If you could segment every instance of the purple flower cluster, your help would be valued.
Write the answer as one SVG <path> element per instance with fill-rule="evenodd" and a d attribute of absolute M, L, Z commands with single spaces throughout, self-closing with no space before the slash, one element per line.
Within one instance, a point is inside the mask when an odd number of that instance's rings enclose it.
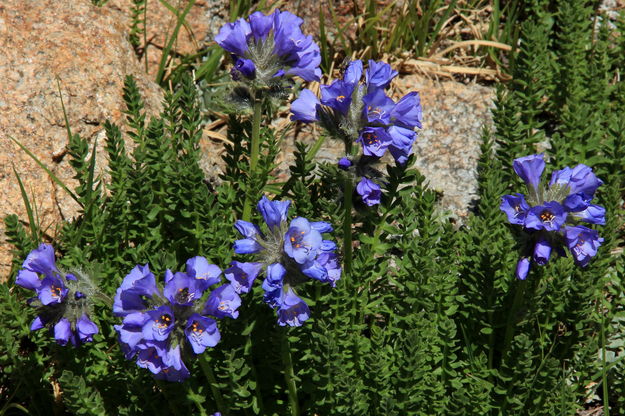
<path fill-rule="evenodd" d="M 247 20 L 241 18 L 232 23 L 228 23 L 221 28 L 215 40 L 222 48 L 231 53 L 234 63 L 232 75 L 235 80 L 256 80 L 263 84 L 269 84 L 272 79 L 285 76 L 298 76 L 307 81 L 319 81 L 321 74 L 319 67 L 321 60 L 319 48 L 311 36 L 305 36 L 300 29 L 303 20 L 289 12 L 277 10 L 268 16 L 260 12 L 252 13 Z"/>
<path fill-rule="evenodd" d="M 257 207 L 267 227 L 267 231 L 263 232 L 254 224 L 239 219 L 234 226 L 244 238 L 237 240 L 234 244 L 234 251 L 238 254 L 255 254 L 260 261 L 256 262 L 234 262 L 224 273 L 237 293 L 245 293 L 249 292 L 255 279 L 264 268 L 265 279 L 262 285 L 265 302 L 273 308 L 277 308 L 278 322 L 281 326 L 299 326 L 309 318 L 310 312 L 308 306 L 295 292 L 295 287 L 311 278 L 329 284 L 334 287 L 342 272 L 335 251 L 336 247 L 334 242 L 323 239 L 322 234 L 333 231 L 331 225 L 325 222 L 311 222 L 301 216 L 287 222 L 290 201 L 271 201 L 263 196 Z"/>
<path fill-rule="evenodd" d="M 543 154 L 525 156 L 515 160 L 513 166 L 516 173 L 528 186 L 528 196 L 519 193 L 503 196 L 500 208 L 507 216 L 510 223 L 520 225 L 533 236 L 533 246 L 532 261 L 539 265 L 546 265 L 554 248 L 563 253 L 562 245 L 566 246 L 571 253 L 576 264 L 585 267 L 596 254 L 599 247 L 603 241 L 598 232 L 583 225 L 579 225 L 579 221 L 591 224 L 605 224 L 605 208 L 591 203 L 597 188 L 604 183 L 594 175 L 590 167 L 580 164 L 573 168 L 566 167 L 552 173 L 548 186 L 541 185 L 541 177 L 545 167 Z M 531 263 L 529 257 L 522 257 L 517 264 L 516 275 L 521 280 L 525 279 L 529 271 Z"/>
<path fill-rule="evenodd" d="M 98 327 L 89 317 L 90 306 L 89 299 L 94 293 L 88 277 L 78 272 L 63 274 L 56 266 L 54 250 L 51 245 L 42 243 L 38 248 L 31 251 L 23 263 L 16 279 L 16 284 L 35 292 L 37 296 L 28 300 L 28 304 L 38 308 L 38 314 L 32 323 L 30 329 L 34 331 L 47 327 L 51 329 L 58 344 L 67 345 L 69 341 L 73 346 L 92 341 L 94 335 L 98 333 Z M 79 282 L 77 275 L 83 279 Z"/>
<path fill-rule="evenodd" d="M 149 269 L 148 265 L 143 266 L 137 265 L 124 279 L 115 296 L 113 310 L 115 315 L 123 317 L 122 325 L 115 325 L 126 359 L 135 359 L 138 366 L 149 369 L 157 378 L 172 381 L 182 381 L 189 377 L 189 372 L 183 361 L 183 356 L 201 354 L 208 347 L 213 347 L 220 341 L 220 335 L 215 318 L 237 318 L 241 299 L 229 283 L 210 291 L 209 287 L 220 282 L 221 269 L 211 264 L 203 257 L 190 258 L 186 263 L 186 272 L 172 273 L 169 269 L 165 273 L 164 286 L 162 290 L 157 286 L 154 275 Z"/>
<path fill-rule="evenodd" d="M 367 167 L 381 158 L 388 150 L 398 164 L 404 164 L 412 152 L 412 147 L 416 137 L 414 129 L 422 127 L 422 112 L 419 93 L 409 92 L 396 103 L 385 92 L 391 81 L 398 73 L 386 63 L 369 60 L 367 71 L 363 71 L 363 64 L 359 59 L 350 63 L 344 73 L 343 78 L 332 81 L 330 85 L 320 85 L 321 95 L 320 99 L 310 90 L 304 89 L 291 106 L 292 119 L 308 123 L 319 122 L 332 134 L 341 138 L 350 145 L 354 141 L 361 145 L 363 157 L 354 162 L 346 157 L 339 162 L 340 169 L 349 170 L 353 165 L 357 175 L 361 178 L 356 190 L 366 204 L 370 206 L 380 203 L 380 186 L 374 180 L 373 171 Z"/>

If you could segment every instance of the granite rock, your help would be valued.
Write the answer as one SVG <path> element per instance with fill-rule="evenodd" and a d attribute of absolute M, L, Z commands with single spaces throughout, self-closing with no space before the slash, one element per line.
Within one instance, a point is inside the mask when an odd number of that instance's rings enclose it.
<path fill-rule="evenodd" d="M 106 164 L 103 150 L 103 124 L 107 119 L 119 124 L 123 122 L 122 86 L 126 75 L 134 75 L 142 92 L 148 112 L 153 114 L 160 111 L 163 93 L 144 72 L 127 39 L 127 27 L 122 13 L 111 8 L 94 7 L 89 0 L 3 0 L 0 4 L 0 121 L 0 218 L 15 212 L 22 219 L 27 218 L 18 185 L 12 170 L 14 165 L 28 192 L 33 194 L 41 225 L 51 235 L 60 219 L 70 219 L 77 213 L 78 205 L 52 182 L 45 172 L 9 138 L 15 138 L 28 148 L 62 180 L 69 186 L 73 186 L 72 173 L 65 156 L 67 137 L 57 81 L 60 86 L 72 130 L 91 141 L 98 137 L 98 164 L 100 173 Z M 9 246 L 5 243 L 4 223 L 0 223 L 0 278 L 6 278 L 10 265 Z"/>
<path fill-rule="evenodd" d="M 207 42 L 211 42 L 219 29 L 226 21 L 228 2 L 221 0 L 196 0 L 185 18 L 186 24 L 179 31 L 176 39 L 173 44 L 173 51 L 177 54 L 194 54 Z M 157 73 L 163 50 L 167 42 L 177 23 L 177 17 L 159 1 L 149 1 L 147 9 L 146 39 L 148 44 L 146 50 L 140 53 L 147 53 L 148 63 L 148 72 L 153 79 Z M 109 0 L 102 8 L 117 14 L 126 34 L 131 26 L 132 8 L 133 4 L 131 0 Z M 182 13 L 188 2 L 184 1 L 169 2 L 169 4 L 177 9 L 178 13 Z M 142 64 L 145 68 L 144 56 L 141 56 Z"/>

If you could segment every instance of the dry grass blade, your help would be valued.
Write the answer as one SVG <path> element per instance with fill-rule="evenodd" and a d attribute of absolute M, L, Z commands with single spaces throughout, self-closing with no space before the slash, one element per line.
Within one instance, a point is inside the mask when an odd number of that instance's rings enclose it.
<path fill-rule="evenodd" d="M 483 46 L 492 47 L 508 51 L 512 50 L 512 46 L 502 43 L 493 41 L 481 40 L 468 40 L 464 41 L 458 42 L 433 55 L 432 58 L 442 57 L 448 53 L 458 48 L 461 48 L 473 46 Z"/>
<path fill-rule="evenodd" d="M 425 74 L 429 74 L 448 78 L 452 78 L 456 75 L 472 75 L 504 81 L 511 79 L 510 76 L 496 69 L 484 68 L 477 68 L 465 66 L 449 65 L 442 65 L 435 62 L 418 59 L 409 59 L 398 63 L 402 71 L 409 72 L 417 71 Z"/>
<path fill-rule="evenodd" d="M 230 146 L 234 146 L 234 142 L 233 144 L 230 140 L 228 140 L 226 136 L 220 133 L 215 131 L 209 130 L 205 128 L 204 132 L 209 138 L 213 139 L 229 144 Z"/>

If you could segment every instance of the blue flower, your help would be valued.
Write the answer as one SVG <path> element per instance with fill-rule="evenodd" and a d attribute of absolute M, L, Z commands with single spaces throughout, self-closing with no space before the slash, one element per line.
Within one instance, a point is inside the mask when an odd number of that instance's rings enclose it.
<path fill-rule="evenodd" d="M 551 254 L 552 248 L 551 243 L 542 236 L 536 243 L 534 248 L 533 259 L 534 262 L 539 265 L 545 265 L 549 260 Z"/>
<path fill-rule="evenodd" d="M 516 159 L 513 164 L 513 169 L 517 174 L 526 184 L 530 185 L 535 189 L 539 187 L 540 179 L 545 167 L 544 156 L 543 154 L 538 154 L 536 155 L 532 155 Z"/>
<path fill-rule="evenodd" d="M 314 42 L 311 36 L 305 36 L 300 29 L 303 20 L 289 12 L 277 10 L 269 16 L 256 12 L 249 16 L 249 22 L 241 18 L 232 23 L 228 23 L 221 28 L 215 40 L 221 47 L 232 54 L 235 63 L 232 73 L 235 79 L 258 80 L 266 85 L 272 82 L 272 78 L 286 76 L 298 76 L 307 81 L 319 81 L 321 74 L 319 67 L 321 60 L 319 48 Z"/>
<path fill-rule="evenodd" d="M 144 266 L 137 265 L 124 279 L 121 286 L 117 289 L 113 306 L 113 312 L 118 316 L 124 316 L 130 313 L 145 309 L 148 305 L 148 300 L 152 298 L 158 292 L 154 275 L 150 272 L 148 264 Z"/>
<path fill-rule="evenodd" d="M 16 284 L 30 290 L 34 290 L 37 296 L 28 300 L 28 304 L 37 308 L 37 315 L 30 325 L 30 329 L 34 331 L 44 328 L 49 328 L 58 344 L 63 345 L 70 343 L 75 346 L 92 341 L 94 335 L 98 333 L 98 326 L 88 317 L 93 303 L 99 295 L 89 276 L 82 272 L 65 273 L 58 268 L 55 261 L 54 249 L 51 245 L 42 243 L 28 254 L 19 271 L 16 280 Z"/>
<path fill-rule="evenodd" d="M 392 143 L 392 138 L 383 127 L 365 127 L 362 131 L 357 141 L 362 145 L 364 155 L 371 156 L 382 157 L 388 148 Z"/>
<path fill-rule="evenodd" d="M 337 132 L 344 141 L 356 141 L 364 143 L 363 135 L 371 132 L 373 128 L 385 138 L 383 148 L 373 151 L 368 147 L 363 147 L 364 155 L 369 156 L 382 157 L 388 147 L 398 164 L 404 164 L 411 152 L 416 135 L 413 129 L 422 127 L 422 111 L 418 92 L 409 92 L 396 103 L 383 92 L 397 72 L 392 70 L 388 64 L 381 62 L 369 61 L 364 84 L 359 84 L 363 69 L 361 61 L 352 61 L 345 71 L 342 79 L 335 80 L 328 85 L 320 85 L 321 97 L 320 101 L 312 91 L 306 89 L 301 92 L 299 98 L 294 101 L 291 108 L 292 115 L 291 119 L 309 123 L 319 121 L 331 134 Z"/>
<path fill-rule="evenodd" d="M 367 120 L 370 123 L 382 125 L 386 125 L 390 123 L 392 114 L 396 107 L 396 105 L 393 100 L 386 95 L 383 89 L 376 89 L 367 94 L 362 98 L 365 108 L 365 112 Z"/>
<path fill-rule="evenodd" d="M 347 171 L 353 165 L 351 161 L 346 157 L 344 157 L 340 159 L 338 163 L 338 167 L 342 170 Z"/>
<path fill-rule="evenodd" d="M 61 318 L 54 326 L 54 337 L 57 343 L 63 346 L 67 344 L 71 339 L 72 344 L 76 345 L 75 335 L 71 329 L 71 325 L 70 321 L 66 318 Z"/>
<path fill-rule="evenodd" d="M 312 228 L 308 220 L 302 217 L 299 217 L 292 220 L 285 236 L 284 243 L 284 251 L 287 255 L 295 260 L 299 264 L 303 264 L 314 259 L 318 254 L 322 241 L 322 237 L 320 233 Z"/>
<path fill-rule="evenodd" d="M 573 256 L 575 263 L 583 267 L 584 267 L 589 263 L 590 259 L 596 255 L 599 247 L 603 243 L 604 239 L 600 237 L 597 231 L 583 226 L 571 226 L 565 228 L 564 233 L 565 242 Z"/>
<path fill-rule="evenodd" d="M 303 89 L 297 99 L 292 102 L 291 107 L 292 117 L 291 115 L 291 120 L 296 121 L 301 121 L 309 123 L 317 121 L 318 119 L 317 113 L 320 102 L 316 95 L 310 89 Z"/>
<path fill-rule="evenodd" d="M 349 84 L 354 85 L 358 84 L 362 77 L 363 71 L 363 66 L 362 61 L 358 60 L 350 62 L 347 67 L 344 73 L 343 81 Z"/>
<path fill-rule="evenodd" d="M 577 218 L 583 221 L 588 223 L 593 224 L 605 225 L 605 208 L 601 206 L 593 204 L 589 204 L 586 208 L 577 212 L 572 213 L 573 217 Z"/>
<path fill-rule="evenodd" d="M 568 187 L 570 194 L 580 193 L 586 196 L 587 198 L 592 199 L 597 188 L 604 182 L 595 176 L 591 168 L 583 164 L 580 164 L 572 169 L 568 167 L 558 171 L 554 171 L 550 182 L 550 186 L 558 185 L 562 187 Z"/>
<path fill-rule="evenodd" d="M 392 126 L 387 129 L 387 132 L 390 136 L 392 141 L 389 147 L 389 150 L 394 159 L 400 164 L 405 164 L 412 153 L 412 148 L 416 138 L 416 134 L 412 129 L 396 126 Z"/>
<path fill-rule="evenodd" d="M 37 296 L 43 305 L 59 304 L 63 303 L 69 290 L 65 286 L 62 280 L 56 277 L 46 276 L 41 282 L 39 286 L 36 290 Z"/>
<path fill-rule="evenodd" d="M 220 334 L 217 327 L 217 323 L 214 319 L 194 313 L 188 318 L 187 325 L 185 329 L 185 334 L 192 347 L 195 354 L 201 354 L 208 347 L 215 347 L 220 340 Z"/>
<path fill-rule="evenodd" d="M 398 102 L 392 109 L 390 116 L 394 124 L 410 129 L 417 128 L 422 128 L 422 108 L 420 102 L 420 95 L 416 92 L 410 92 L 401 98 Z"/>
<path fill-rule="evenodd" d="M 362 197 L 363 202 L 369 206 L 372 206 L 380 203 L 381 199 L 381 189 L 379 185 L 367 178 L 363 177 L 358 184 L 356 188 L 357 193 Z"/>
<path fill-rule="evenodd" d="M 537 206 L 531 207 L 527 213 L 524 223 L 525 228 L 537 230 L 558 231 L 564 224 L 566 220 L 567 214 L 562 205 L 555 201 L 549 201 Z"/>
<path fill-rule="evenodd" d="M 278 322 L 280 326 L 299 326 L 310 317 L 310 311 L 308 305 L 300 298 L 296 295 L 292 288 L 289 288 L 283 295 L 280 300 L 278 311 Z"/>
<path fill-rule="evenodd" d="M 204 291 L 208 286 L 205 287 L 203 280 L 194 278 L 186 273 L 176 272 L 170 280 L 167 280 L 163 292 L 165 297 L 169 300 L 172 305 L 191 306 L 193 305 L 196 299 L 201 297 Z"/>
<path fill-rule="evenodd" d="M 346 115 L 350 107 L 352 100 L 352 95 L 354 88 L 353 84 L 339 80 L 335 80 L 329 85 L 320 85 L 321 97 L 320 103 L 329 107 L 344 115 Z"/>
<path fill-rule="evenodd" d="M 76 328 L 78 337 L 80 341 L 84 343 L 93 341 L 93 336 L 98 333 L 98 328 L 96 324 L 88 318 L 87 314 L 83 314 L 76 322 Z"/>
<path fill-rule="evenodd" d="M 121 347 L 127 360 L 135 359 L 138 366 L 149 369 L 157 378 L 172 381 L 182 381 L 190 376 L 182 358 L 183 351 L 190 350 L 181 346 L 189 345 L 194 354 L 199 354 L 209 347 L 214 347 L 220 341 L 220 335 L 215 318 L 229 317 L 235 318 L 239 315 L 236 310 L 241 304 L 239 297 L 229 285 L 223 285 L 211 291 L 206 302 L 202 301 L 205 292 L 210 290 L 210 286 L 220 282 L 221 269 L 211 264 L 203 257 L 197 256 L 186 261 L 186 273 L 165 271 L 164 286 L 162 291 L 157 285 L 148 265 L 135 267 L 123 280 L 116 294 L 114 313 L 123 317 L 122 325 L 115 325 Z"/>
<path fill-rule="evenodd" d="M 229 52 L 238 56 L 244 56 L 248 50 L 248 39 L 251 34 L 251 28 L 249 24 L 246 20 L 240 18 L 232 23 L 226 23 L 215 37 L 215 41 L 224 49 Z"/>
<path fill-rule="evenodd" d="M 50 277 L 55 276 L 58 272 L 56 266 L 54 255 L 54 249 L 50 244 L 41 243 L 38 248 L 31 251 L 23 263 L 22 267 L 18 273 L 15 283 L 27 289 L 36 290 L 41 283 L 39 275 L 49 276 Z"/>
<path fill-rule="evenodd" d="M 170 334 L 175 326 L 174 314 L 171 308 L 166 304 L 155 309 L 147 311 L 148 318 L 145 322 L 142 330 L 143 336 L 145 340 L 164 341 L 168 339 Z"/>
<path fill-rule="evenodd" d="M 186 274 L 190 277 L 195 278 L 198 283 L 199 287 L 203 291 L 209 287 L 219 282 L 220 280 L 221 271 L 217 265 L 209 264 L 206 258 L 201 256 L 196 256 L 186 261 Z"/>
<path fill-rule="evenodd" d="M 340 279 L 341 273 L 340 263 L 336 254 L 332 252 L 324 252 L 319 254 L 316 259 L 303 265 L 302 272 L 307 276 L 325 283 L 329 283 L 334 288 L 337 280 Z"/>
<path fill-rule="evenodd" d="M 545 169 L 544 154 L 537 154 L 516 159 L 513 164 L 515 171 L 528 186 L 528 196 L 519 193 L 503 196 L 500 208 L 507 216 L 510 224 L 521 225 L 530 236 L 529 243 L 533 248 L 532 261 L 541 266 L 548 263 L 554 248 L 558 254 L 565 255 L 561 247 L 563 241 L 572 254 L 576 264 L 586 266 L 604 240 L 598 236 L 598 231 L 576 224 L 580 221 L 592 224 L 605 224 L 605 208 L 591 203 L 597 189 L 603 182 L 595 176 L 590 167 L 581 164 L 573 168 L 566 167 L 553 172 L 548 185 L 541 184 L 541 177 Z M 530 261 L 527 254 L 517 264 L 516 277 L 524 280 L 530 269 Z"/>
<path fill-rule="evenodd" d="M 286 201 L 282 202 L 278 201 L 269 201 L 266 197 L 259 200 L 257 207 L 267 225 L 271 229 L 278 227 L 282 223 L 286 221 L 291 201 Z"/>
<path fill-rule="evenodd" d="M 372 195 L 365 202 L 369 207 L 379 202 L 379 186 L 371 181 L 372 164 L 376 163 L 389 151 L 397 164 L 405 164 L 412 153 L 412 148 L 417 135 L 413 129 L 422 127 L 422 110 L 419 93 L 411 91 L 396 102 L 387 95 L 385 90 L 397 73 L 388 64 L 370 60 L 363 82 L 363 63 L 358 60 L 350 63 L 344 72 L 343 78 L 334 80 L 329 84 L 320 86 L 321 96 L 319 100 L 311 90 L 303 90 L 300 95 L 293 103 L 291 109 L 292 114 L 291 119 L 308 123 L 319 122 L 331 135 L 344 141 L 349 149 L 353 142 L 360 143 L 363 155 L 347 166 L 343 160 L 338 166 L 349 173 L 349 178 L 354 182 L 361 176 L 368 180 L 361 183 L 362 195 Z M 365 192 L 364 186 L 374 184 Z M 354 169 L 348 170 L 351 165 Z"/>
<path fill-rule="evenodd" d="M 368 64 L 368 68 L 366 72 L 366 82 L 368 86 L 378 88 L 385 88 L 389 86 L 393 78 L 398 75 L 398 72 L 392 69 L 390 65 L 384 62 L 377 62 L 369 59 Z"/>
<path fill-rule="evenodd" d="M 298 326 L 309 317 L 310 313 L 307 304 L 296 295 L 295 288 L 310 278 L 335 286 L 336 281 L 340 278 L 341 272 L 339 261 L 335 253 L 336 245 L 333 241 L 323 239 L 322 233 L 333 232 L 332 225 L 322 221 L 312 222 L 300 216 L 288 222 L 288 211 L 291 201 L 271 201 L 263 196 L 258 204 L 258 209 L 264 220 L 267 231 L 263 232 L 252 223 L 237 221 L 235 228 L 246 238 L 235 241 L 234 248 L 238 254 L 255 254 L 256 262 L 233 262 L 231 268 L 226 271 L 226 276 L 230 283 L 229 287 L 232 295 L 249 292 L 256 277 L 264 270 L 265 279 L 263 280 L 264 300 L 270 307 L 277 309 L 279 325 Z M 210 308 L 215 311 L 217 303 L 209 298 Z M 256 250 L 241 250 L 242 247 L 261 247 Z"/>
<path fill-rule="evenodd" d="M 231 71 L 231 75 L 234 80 L 240 80 L 243 78 L 254 79 L 256 74 L 256 68 L 252 60 L 243 58 L 238 58 L 234 55 L 234 65 Z"/>
<path fill-rule="evenodd" d="M 212 315 L 218 318 L 229 317 L 235 319 L 238 317 L 238 308 L 241 304 L 241 300 L 234 288 L 229 284 L 224 284 L 212 292 L 204 307 L 203 313 Z"/>
<path fill-rule="evenodd" d="M 263 264 L 258 262 L 243 262 L 233 261 L 230 268 L 226 269 L 224 272 L 226 279 L 229 280 L 236 293 L 247 293 L 250 291 L 254 281 L 261 271 Z"/>
<path fill-rule="evenodd" d="M 531 263 L 529 259 L 525 257 L 521 257 L 523 258 L 520 258 L 517 264 L 515 274 L 516 278 L 520 280 L 525 280 L 529 272 Z"/>
<path fill-rule="evenodd" d="M 525 222 L 525 218 L 530 207 L 525 200 L 524 195 L 517 193 L 514 195 L 506 195 L 502 197 L 500 208 L 508 217 L 508 221 L 512 224 L 523 225 Z"/>

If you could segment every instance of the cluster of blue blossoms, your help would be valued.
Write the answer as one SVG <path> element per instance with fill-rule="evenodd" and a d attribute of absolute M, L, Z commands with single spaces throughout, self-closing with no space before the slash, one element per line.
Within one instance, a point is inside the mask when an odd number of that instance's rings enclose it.
<path fill-rule="evenodd" d="M 62 273 L 56 265 L 53 246 L 41 243 L 38 248 L 31 251 L 23 263 L 16 279 L 16 284 L 35 292 L 36 296 L 28 300 L 29 305 L 37 308 L 37 315 L 29 328 L 34 331 L 46 327 L 50 328 L 57 343 L 64 346 L 70 342 L 73 346 L 92 341 L 94 335 L 98 333 L 98 327 L 89 317 L 91 303 L 87 299 L 96 296 L 97 290 L 87 275 L 78 270 L 71 273 Z"/>
<path fill-rule="evenodd" d="M 187 260 L 185 272 L 165 272 L 163 286 L 158 285 L 148 265 L 137 265 L 124 278 L 113 299 L 113 314 L 123 318 L 122 324 L 114 326 L 126 359 L 134 359 L 139 367 L 149 369 L 158 380 L 182 381 L 190 376 L 184 361 L 184 357 L 195 356 L 218 344 L 220 337 L 216 319 L 227 317 L 236 319 L 241 302 L 240 294 L 249 292 L 257 276 L 264 270 L 266 277 L 263 284 L 265 302 L 277 309 L 279 325 L 299 326 L 311 315 L 308 306 L 295 292 L 295 287 L 311 277 L 334 287 L 341 274 L 335 243 L 323 239 L 321 234 L 331 232 L 332 228 L 327 222 L 311 222 L 299 216 L 287 224 L 288 211 L 291 201 L 270 201 L 265 196 L 258 202 L 258 209 L 265 221 L 267 228 L 266 233 L 252 223 L 240 220 L 234 226 L 244 237 L 233 244 L 237 254 L 257 254 L 259 262 L 233 262 L 224 274 L 229 283 L 221 284 L 221 269 L 200 255 Z M 64 274 L 56 267 L 52 245 L 42 244 L 28 255 L 16 279 L 18 285 L 36 292 L 38 296 L 29 300 L 30 304 L 38 307 L 38 314 L 30 328 L 36 330 L 47 326 L 52 328 L 58 344 L 89 342 L 99 329 L 89 318 L 89 310 L 99 293 L 87 274 L 77 271 L 71 274 Z"/>
<path fill-rule="evenodd" d="M 298 76 L 307 81 L 319 80 L 321 75 L 319 67 L 321 60 L 319 48 L 311 36 L 305 36 L 301 31 L 302 19 L 288 12 L 277 10 L 268 16 L 260 12 L 252 13 L 247 20 L 241 18 L 233 23 L 228 23 L 222 27 L 215 39 L 222 48 L 231 53 L 234 65 L 231 72 L 234 79 L 245 81 L 256 82 L 261 86 L 271 85 L 283 77 Z"/>
<path fill-rule="evenodd" d="M 545 167 L 543 153 L 520 158 L 514 160 L 513 167 L 518 176 L 527 184 L 528 190 L 527 196 L 519 193 L 503 196 L 500 208 L 507 216 L 510 223 L 520 225 L 532 236 L 533 250 L 531 257 L 534 263 L 544 266 L 549 260 L 553 249 L 564 255 L 563 245 L 568 248 L 576 264 L 585 267 L 597 253 L 598 248 L 603 242 L 597 231 L 579 224 L 580 221 L 592 224 L 605 224 L 605 208 L 591 203 L 597 188 L 604 183 L 594 175 L 590 167 L 580 164 L 573 168 L 566 167 L 552 173 L 548 186 L 541 183 L 541 177 Z M 519 260 L 516 270 L 516 278 L 523 280 L 527 277 L 531 263 L 528 255 Z"/>
<path fill-rule="evenodd" d="M 138 366 L 149 369 L 157 378 L 172 381 L 182 381 L 188 377 L 189 373 L 182 359 L 185 355 L 195 355 L 203 353 L 206 348 L 215 346 L 220 340 L 220 335 L 215 318 L 237 318 L 241 299 L 228 283 L 210 291 L 209 287 L 220 282 L 221 269 L 211 264 L 203 257 L 193 257 L 186 262 L 186 273 L 166 271 L 163 290 L 157 287 L 154 275 L 149 269 L 148 265 L 143 266 L 137 265 L 124 279 L 115 296 L 113 310 L 115 315 L 123 317 L 122 325 L 115 325 L 126 359 L 135 359 Z"/>
<path fill-rule="evenodd" d="M 234 251 L 238 254 L 256 254 L 258 262 L 233 262 L 230 268 L 225 271 L 226 278 L 230 280 L 237 293 L 248 293 L 254 280 L 264 268 L 265 279 L 262 285 L 265 301 L 271 308 L 277 308 L 278 322 L 281 326 L 299 326 L 310 317 L 310 311 L 307 305 L 295 292 L 295 287 L 310 278 L 329 284 L 333 287 L 341 275 L 341 271 L 334 242 L 323 239 L 321 234 L 333 231 L 330 224 L 323 222 L 311 222 L 301 216 L 287 222 L 290 201 L 271 201 L 264 197 L 259 201 L 257 207 L 266 225 L 266 232 L 261 231 L 259 227 L 249 222 L 238 220 L 234 226 L 244 238 L 234 242 Z"/>
<path fill-rule="evenodd" d="M 416 136 L 414 129 L 422 127 L 422 112 L 419 93 L 409 92 L 396 103 L 385 92 L 391 81 L 398 73 L 386 63 L 369 60 L 367 71 L 363 71 L 363 63 L 359 60 L 351 62 L 346 69 L 342 78 L 320 87 L 321 95 L 320 100 L 310 89 L 304 89 L 291 105 L 292 119 L 308 123 L 318 122 L 334 136 L 344 140 L 349 148 L 354 141 L 362 147 L 362 157 L 353 160 L 349 154 L 339 161 L 339 167 L 344 170 L 353 172 L 360 179 L 356 190 L 366 204 L 370 206 L 380 203 L 381 191 L 380 185 L 374 181 L 381 174 L 370 166 L 379 160 L 388 150 L 398 164 L 404 164 L 411 153 Z"/>

